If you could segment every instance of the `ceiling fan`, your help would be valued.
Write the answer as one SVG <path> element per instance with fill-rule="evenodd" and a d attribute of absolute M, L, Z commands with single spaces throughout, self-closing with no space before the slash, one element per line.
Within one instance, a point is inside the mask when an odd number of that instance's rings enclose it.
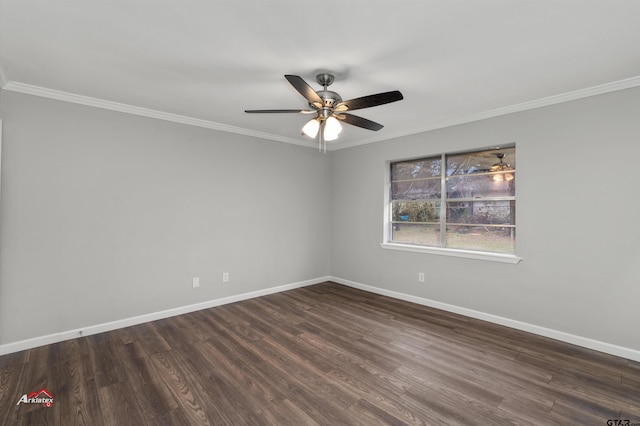
<path fill-rule="evenodd" d="M 293 75 L 285 75 L 285 79 L 308 101 L 310 109 L 284 109 L 262 110 L 245 110 L 246 113 L 290 113 L 315 114 L 315 116 L 304 125 L 301 132 L 312 138 L 318 137 L 319 149 L 326 151 L 326 141 L 336 140 L 342 129 L 340 122 L 342 122 L 373 131 L 377 131 L 383 128 L 381 124 L 349 113 L 348 111 L 372 107 L 402 100 L 404 96 L 398 90 L 375 94 L 343 101 L 338 93 L 326 89 L 334 82 L 334 75 L 327 73 L 321 73 L 316 76 L 317 83 L 323 86 L 323 90 L 317 92 L 299 76 Z"/>

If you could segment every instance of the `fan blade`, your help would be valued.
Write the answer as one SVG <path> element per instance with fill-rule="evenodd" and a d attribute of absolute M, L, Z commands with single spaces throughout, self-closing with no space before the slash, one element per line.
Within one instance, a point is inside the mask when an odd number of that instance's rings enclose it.
<path fill-rule="evenodd" d="M 288 109 L 274 109 L 272 110 L 245 110 L 245 113 L 295 113 L 310 114 L 315 113 L 318 111 L 312 110 Z"/>
<path fill-rule="evenodd" d="M 397 91 L 393 91 L 375 94 L 349 100 L 338 103 L 335 108 L 340 111 L 344 106 L 349 110 L 353 110 L 367 108 L 385 104 L 401 100 L 404 98 L 401 92 L 396 90 Z"/>
<path fill-rule="evenodd" d="M 342 113 L 334 115 L 339 119 L 349 124 L 366 129 L 374 131 L 378 131 L 384 127 L 383 125 L 367 119 L 347 113 Z"/>
<path fill-rule="evenodd" d="M 285 75 L 285 77 L 289 82 L 301 95 L 307 99 L 309 103 L 318 103 L 322 106 L 323 101 L 318 94 L 314 91 L 312 87 L 307 84 L 301 77 L 293 75 Z"/>

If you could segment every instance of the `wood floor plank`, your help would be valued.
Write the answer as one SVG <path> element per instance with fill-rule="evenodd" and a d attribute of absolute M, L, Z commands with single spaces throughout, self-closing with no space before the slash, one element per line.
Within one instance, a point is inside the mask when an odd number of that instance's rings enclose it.
<path fill-rule="evenodd" d="M 93 413 L 102 412 L 98 389 L 95 379 L 95 369 L 86 347 L 86 339 L 75 339 L 76 345 L 69 346 L 77 349 L 81 346 L 86 348 L 82 351 L 77 351 L 63 363 L 59 367 L 56 382 L 56 396 L 54 404 L 60 407 L 71 407 L 67 409 L 61 409 L 61 422 L 65 425 L 94 425 L 98 426 L 104 424 L 103 418 L 94 418 Z"/>
<path fill-rule="evenodd" d="M 360 424 L 366 426 L 373 426 L 377 425 L 381 426 L 388 425 L 406 425 L 407 423 L 375 404 L 371 403 L 365 399 L 361 399 L 348 408 L 351 417 Z"/>
<path fill-rule="evenodd" d="M 88 342 L 88 353 L 93 366 L 95 380 L 98 387 L 107 386 L 127 380 L 127 373 L 115 349 L 116 345 L 111 335 L 107 333 L 102 333 L 86 337 L 85 341 Z"/>
<path fill-rule="evenodd" d="M 120 359 L 125 368 L 128 373 L 128 383 L 133 392 L 131 398 L 138 398 L 138 406 L 144 420 L 149 421 L 154 418 L 160 417 L 169 411 L 176 409 L 178 406 L 171 394 L 162 384 L 155 371 L 152 362 L 149 357 L 137 357 L 134 352 L 133 356 L 121 355 Z"/>
<path fill-rule="evenodd" d="M 328 282 L 226 305 L 109 332 L 65 341 L 0 357 L 0 425 L 63 425 L 127 426 L 132 425 L 438 425 L 539 425 L 572 424 L 605 425 L 609 419 L 628 419 L 630 424 L 640 423 L 640 363 L 574 346 L 536 335 Z M 44 388 L 54 394 L 54 406 L 48 409 L 40 404 L 16 404 L 21 395 Z"/>
<path fill-rule="evenodd" d="M 206 326 L 193 315 L 191 313 L 172 317 L 172 322 L 183 334 L 192 336 L 191 340 L 195 343 L 203 341 L 211 337 L 210 333 Z"/>
<path fill-rule="evenodd" d="M 389 388 L 386 385 L 390 382 L 397 386 L 400 381 L 397 377 L 374 374 L 359 366 L 355 366 L 349 369 L 345 369 L 339 368 L 329 373 L 330 378 L 343 387 L 351 390 L 354 394 L 359 395 L 361 399 L 356 402 L 357 407 L 351 406 L 348 410 L 362 409 L 369 410 L 368 404 L 374 405 L 379 409 L 374 411 L 379 414 L 371 413 L 368 416 L 384 417 L 388 416 L 398 420 L 398 423 L 405 424 L 423 424 L 420 422 L 416 422 L 416 416 L 405 408 L 402 401 L 402 396 L 406 390 L 410 388 L 410 384 L 403 382 L 401 389 L 397 387 Z M 382 416 L 378 415 L 384 413 Z"/>
<path fill-rule="evenodd" d="M 606 424 L 606 420 L 613 419 L 619 419 L 621 414 L 620 410 L 613 409 L 585 401 L 580 398 L 575 398 L 571 396 L 557 398 L 548 417 L 549 421 L 562 424 L 585 424 L 589 425 Z"/>
<path fill-rule="evenodd" d="M 263 413 L 262 420 L 265 422 L 260 424 L 283 426 L 318 426 L 322 423 L 319 423 L 310 416 L 307 412 L 288 400 L 283 400 L 283 401 L 270 407 L 270 408 Z"/>
<path fill-rule="evenodd" d="M 514 418 L 520 418 L 533 424 L 538 424 L 540 420 L 548 417 L 553 407 L 555 399 L 550 396 L 546 398 L 531 398 L 527 393 L 510 393 L 503 398 L 497 408 L 511 414 Z"/>
<path fill-rule="evenodd" d="M 246 365 L 238 358 L 236 353 L 227 351 L 227 348 L 222 345 L 217 341 L 215 345 L 211 340 L 207 340 L 194 345 L 194 348 L 199 351 L 203 359 L 203 367 L 209 369 L 209 371 L 220 371 L 222 375 L 226 376 L 231 386 L 238 389 L 244 389 L 245 394 L 261 406 L 268 406 L 278 403 L 284 399 L 283 393 L 272 384 L 271 380 L 252 365 Z"/>
<path fill-rule="evenodd" d="M 386 371 L 379 366 L 364 359 L 350 354 L 346 354 L 339 349 L 329 349 L 329 345 L 326 342 L 323 346 L 325 350 L 329 350 L 336 354 L 335 359 L 336 360 L 334 369 L 328 373 L 334 380 L 338 379 L 343 385 L 353 386 L 362 397 L 369 397 L 379 399 L 392 399 L 402 394 L 411 386 L 408 380 L 391 372 Z"/>
<path fill-rule="evenodd" d="M 171 346 L 167 342 L 164 337 L 158 332 L 158 328 L 153 323 L 146 323 L 137 325 L 129 328 L 134 341 L 138 341 L 144 346 L 146 353 L 150 355 L 170 350 Z"/>
<path fill-rule="evenodd" d="M 238 345 L 227 333 L 224 328 L 217 330 L 212 329 L 212 337 L 204 342 L 197 345 L 197 349 L 204 345 L 208 351 L 214 358 L 209 361 L 215 363 L 216 368 L 234 372 L 240 369 L 242 373 L 248 375 L 248 379 L 240 379 L 253 381 L 256 387 L 265 389 L 265 397 L 269 400 L 283 401 L 294 386 L 289 379 L 289 375 L 283 375 L 265 359 L 255 352 L 242 345 Z"/>
<path fill-rule="evenodd" d="M 455 376 L 441 371 L 437 368 L 431 368 L 425 367 L 413 368 L 401 366 L 394 374 L 406 381 L 410 383 L 412 388 L 418 390 L 427 388 L 432 389 L 444 389 L 453 394 L 457 394 L 459 398 L 493 407 L 498 406 L 504 397 L 503 391 L 489 390 L 485 387 L 475 383 L 470 379 L 459 376 Z"/>
<path fill-rule="evenodd" d="M 438 420 L 432 424 L 463 425 L 494 425 L 498 426 L 511 425 L 530 425 L 530 423 L 522 418 L 492 406 L 481 404 L 472 399 L 462 398 L 456 393 L 452 393 L 449 389 L 435 389 L 422 387 L 415 389 L 409 389 L 402 398 L 414 406 L 419 406 L 421 411 L 428 412 Z"/>
<path fill-rule="evenodd" d="M 189 420 L 181 409 L 177 408 L 170 411 L 160 416 L 153 419 L 146 424 L 156 426 L 189 426 L 193 424 Z"/>
<path fill-rule="evenodd" d="M 0 369 L 0 424 L 5 425 L 18 424 L 22 407 L 15 406 L 23 394 L 28 392 L 26 386 L 26 375 L 28 371 L 28 367 L 26 363 L 15 363 L 15 357 L 11 357 L 13 358 L 5 363 Z M 0 356 L 0 363 L 2 359 Z"/>
<path fill-rule="evenodd" d="M 220 424 L 228 421 L 232 424 L 257 424 L 259 414 L 261 410 L 244 389 L 236 385 L 230 377 L 221 370 L 212 373 L 210 369 L 205 367 L 206 362 L 203 356 L 192 347 L 179 351 L 174 351 L 175 357 L 185 374 L 187 379 L 196 391 L 203 407 L 211 419 L 213 424 Z M 217 417 L 209 414 L 213 412 L 217 412 Z"/>
<path fill-rule="evenodd" d="M 98 388 L 98 392 L 102 409 L 101 412 L 105 423 L 110 425 L 121 424 L 119 425 L 130 424 L 144 424 L 144 420 L 138 403 L 146 397 L 143 395 L 136 395 L 133 390 L 129 385 L 129 382 L 117 382 L 112 384 L 106 385 Z"/>
<path fill-rule="evenodd" d="M 216 424 L 211 419 L 212 416 L 218 418 L 225 418 L 222 410 L 217 411 L 215 405 L 207 413 L 200 395 L 200 389 L 187 376 L 181 367 L 181 363 L 170 351 L 156 353 L 151 357 L 156 372 L 160 377 L 166 387 L 171 393 L 182 412 L 191 424 L 199 424 L 208 426 Z"/>
<path fill-rule="evenodd" d="M 271 338 L 271 340 L 276 341 L 281 345 L 295 346 L 297 355 L 305 359 L 316 368 L 325 372 L 330 371 L 333 367 L 333 360 L 325 354 L 317 350 L 314 346 L 299 339 L 300 332 L 300 328 L 296 328 L 296 333 L 293 334 L 279 327 L 276 327 L 258 311 L 241 309 L 240 311 L 251 320 L 250 327 L 259 333 L 262 339 Z"/>

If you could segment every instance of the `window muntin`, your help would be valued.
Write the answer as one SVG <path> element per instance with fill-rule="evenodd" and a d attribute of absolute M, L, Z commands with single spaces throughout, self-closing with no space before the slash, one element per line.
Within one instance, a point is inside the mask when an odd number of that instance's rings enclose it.
<path fill-rule="evenodd" d="M 515 254 L 515 146 L 458 153 L 391 163 L 390 214 L 389 241 L 393 243 L 507 254 Z"/>

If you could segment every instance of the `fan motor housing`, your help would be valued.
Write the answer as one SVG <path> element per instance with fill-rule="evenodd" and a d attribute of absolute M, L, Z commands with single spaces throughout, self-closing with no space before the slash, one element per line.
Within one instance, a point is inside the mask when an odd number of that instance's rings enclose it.
<path fill-rule="evenodd" d="M 323 91 L 316 92 L 323 101 L 323 107 L 327 107 L 332 108 L 340 102 L 342 102 L 341 96 L 337 93 L 333 91 L 323 90 Z M 311 103 L 308 104 L 312 107 L 315 106 Z"/>
<path fill-rule="evenodd" d="M 337 104 L 343 101 L 341 97 L 338 93 L 331 91 L 327 90 L 327 86 L 331 85 L 335 78 L 333 74 L 327 73 L 321 73 L 316 75 L 316 79 L 317 83 L 323 86 L 324 90 L 317 92 L 318 96 L 323 100 L 323 108 L 333 108 Z M 317 107 L 317 105 L 315 106 L 311 103 L 308 104 L 312 107 Z"/>

